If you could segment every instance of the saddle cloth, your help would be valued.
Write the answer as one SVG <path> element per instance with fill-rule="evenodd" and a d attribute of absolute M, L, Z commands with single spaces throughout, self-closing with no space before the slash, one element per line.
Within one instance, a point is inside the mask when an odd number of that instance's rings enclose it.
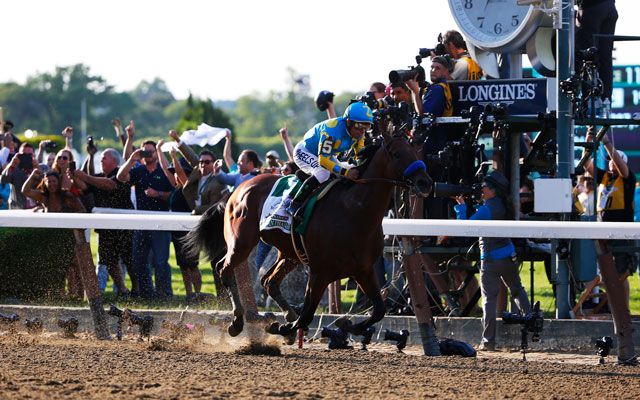
<path fill-rule="evenodd" d="M 283 202 L 286 197 L 291 193 L 296 193 L 300 188 L 302 181 L 294 175 L 289 175 L 277 180 L 269 195 L 264 203 L 260 220 L 260 231 L 272 229 L 279 229 L 286 233 L 290 234 L 292 225 L 292 217 L 285 209 Z M 303 220 L 300 224 L 296 224 L 296 232 L 304 236 L 310 216 L 315 205 L 340 179 L 330 179 L 317 188 L 307 201 L 303 205 Z"/>
<path fill-rule="evenodd" d="M 289 175 L 281 178 L 276 182 L 264 203 L 260 220 L 260 231 L 272 229 L 279 229 L 284 232 L 290 234 L 291 228 L 292 217 L 284 208 L 283 201 L 291 193 L 298 190 L 300 182 L 295 175 Z"/>

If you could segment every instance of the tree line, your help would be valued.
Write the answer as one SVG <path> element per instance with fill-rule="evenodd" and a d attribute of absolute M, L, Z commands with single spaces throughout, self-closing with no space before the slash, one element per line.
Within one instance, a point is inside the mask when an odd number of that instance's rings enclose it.
<path fill-rule="evenodd" d="M 110 121 L 119 116 L 124 126 L 130 120 L 136 121 L 136 140 L 166 138 L 169 129 L 175 129 L 180 133 L 189 129 L 195 129 L 203 122 L 213 126 L 232 129 L 235 155 L 242 148 L 251 148 L 263 157 L 268 150 L 275 149 L 284 157 L 284 151 L 278 131 L 286 121 L 294 145 L 310 127 L 327 117 L 315 107 L 313 96 L 302 88 L 294 70 L 289 69 L 289 83 L 286 91 L 271 91 L 267 94 L 255 93 L 227 101 L 215 102 L 190 96 L 186 99 L 176 99 L 162 79 L 156 78 L 151 81 L 142 80 L 132 91 L 118 91 L 101 76 L 92 74 L 89 67 L 82 63 L 70 66 L 58 67 L 52 72 L 38 73 L 28 78 L 24 84 L 10 82 L 0 83 L 0 106 L 4 111 L 4 118 L 15 123 L 14 133 L 19 135 L 28 129 L 38 131 L 38 136 L 28 140 L 36 143 L 49 135 L 57 135 L 68 125 L 74 126 L 76 132 L 80 132 L 83 103 L 86 111 L 86 130 L 102 148 L 120 146 Z M 335 98 L 336 110 L 340 116 L 355 93 L 343 93 Z M 81 152 L 86 145 L 79 140 L 74 140 L 74 147 Z M 211 150 L 221 155 L 223 142 Z"/>

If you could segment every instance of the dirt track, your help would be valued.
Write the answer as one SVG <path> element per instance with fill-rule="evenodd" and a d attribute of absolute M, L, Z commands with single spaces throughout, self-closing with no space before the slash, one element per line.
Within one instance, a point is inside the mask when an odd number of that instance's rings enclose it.
<path fill-rule="evenodd" d="M 326 344 L 315 344 L 300 350 L 293 346 L 281 347 L 282 356 L 240 355 L 234 352 L 247 341 L 218 343 L 219 336 L 204 338 L 208 343 L 193 344 L 171 343 L 161 338 L 153 338 L 151 343 L 135 341 L 133 336 L 126 336 L 124 341 L 98 342 L 85 333 L 74 339 L 65 339 L 54 333 L 32 336 L 22 332 L 11 335 L 4 331 L 0 340 L 0 398 L 238 398 L 243 399 L 268 398 L 319 399 L 323 398 L 394 399 L 425 398 L 638 398 L 640 394 L 640 368 L 614 366 L 615 357 L 609 357 L 606 365 L 596 365 L 596 355 L 575 355 L 531 354 L 530 360 L 553 360 L 521 362 L 519 353 L 480 353 L 477 358 L 443 357 L 423 357 L 418 348 L 409 348 L 406 354 L 393 353 L 388 345 L 372 345 L 374 351 L 342 350 L 328 351 Z"/>

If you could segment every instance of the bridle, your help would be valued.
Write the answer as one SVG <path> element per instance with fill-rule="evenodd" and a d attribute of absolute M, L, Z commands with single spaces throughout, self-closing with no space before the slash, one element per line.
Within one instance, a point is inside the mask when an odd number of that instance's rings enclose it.
<path fill-rule="evenodd" d="M 417 160 L 410 164 L 403 172 L 396 168 L 392 161 L 392 157 L 387 146 L 393 142 L 399 140 L 404 140 L 404 138 L 400 136 L 394 136 L 387 144 L 383 138 L 381 146 L 384 150 L 386 156 L 394 169 L 399 175 L 403 176 L 403 180 L 397 180 L 386 178 L 367 178 L 354 180 L 357 183 L 365 183 L 378 182 L 387 183 L 396 186 L 405 187 L 405 188 L 410 186 L 406 179 L 406 177 L 410 176 L 419 169 L 427 170 L 424 162 Z"/>

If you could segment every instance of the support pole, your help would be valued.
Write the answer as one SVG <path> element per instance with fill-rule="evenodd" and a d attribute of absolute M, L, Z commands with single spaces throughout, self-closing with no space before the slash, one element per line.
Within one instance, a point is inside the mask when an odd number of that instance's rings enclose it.
<path fill-rule="evenodd" d="M 406 237 L 402 237 L 402 241 L 404 249 L 403 263 L 410 292 L 413 308 L 419 327 L 424 354 L 428 356 L 441 356 L 439 345 L 435 333 L 435 329 L 427 295 L 427 289 L 425 284 L 421 261 L 422 256 L 414 250 L 419 246 L 412 238 Z M 421 218 L 423 207 L 423 200 L 411 195 L 410 202 L 410 208 L 412 212 L 411 218 Z"/>
<path fill-rule="evenodd" d="M 108 340 L 110 336 L 106 320 L 106 315 L 103 305 L 90 247 L 90 244 L 86 242 L 84 229 L 73 229 L 76 242 L 75 249 L 75 253 L 83 285 L 88 301 L 94 325 L 96 336 L 99 340 Z"/>
<path fill-rule="evenodd" d="M 328 292 L 329 314 L 340 314 L 340 307 L 341 303 L 340 298 L 340 282 L 339 280 L 329 284 L 328 288 Z"/>
<path fill-rule="evenodd" d="M 571 42 L 570 27 L 570 19 L 573 14 L 573 0 L 558 0 L 556 3 L 559 9 L 560 25 L 556 35 L 556 44 L 557 54 L 556 58 L 557 84 L 556 108 L 557 126 L 556 130 L 557 148 L 557 178 L 562 179 L 569 178 L 572 167 L 572 157 L 570 153 L 572 129 L 571 108 L 568 96 L 560 90 L 559 83 L 570 76 L 573 70 L 573 58 L 572 53 L 575 45 Z M 557 280 L 556 289 L 556 318 L 563 319 L 570 318 L 569 289 L 569 270 L 567 262 L 556 255 Z M 565 214 L 560 219 L 567 220 L 569 215 Z"/>

